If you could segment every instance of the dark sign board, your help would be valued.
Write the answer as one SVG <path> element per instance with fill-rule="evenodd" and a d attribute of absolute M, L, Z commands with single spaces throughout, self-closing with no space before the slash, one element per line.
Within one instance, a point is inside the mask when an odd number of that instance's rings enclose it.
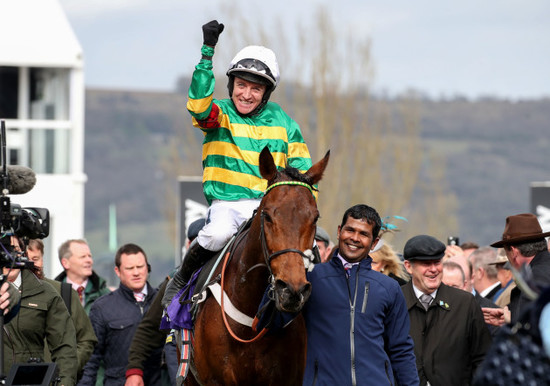
<path fill-rule="evenodd" d="M 546 182 L 531 182 L 531 212 L 537 216 L 542 227 L 544 232 L 550 231 L 550 181 Z"/>
<path fill-rule="evenodd" d="M 192 222 L 200 218 L 206 217 L 207 209 L 207 203 L 203 193 L 201 176 L 183 176 L 178 178 L 179 195 L 177 217 L 177 240 L 175 260 L 176 266 L 179 266 L 185 249 L 187 229 Z"/>

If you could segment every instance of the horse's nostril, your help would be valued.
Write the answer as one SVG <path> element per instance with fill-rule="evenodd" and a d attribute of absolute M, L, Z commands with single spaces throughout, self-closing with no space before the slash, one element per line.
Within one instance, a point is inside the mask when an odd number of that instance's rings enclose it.
<path fill-rule="evenodd" d="M 304 301 L 307 301 L 311 293 L 312 289 L 312 287 L 310 283 L 308 282 L 302 287 L 300 291 L 303 297 Z"/>
<path fill-rule="evenodd" d="M 311 284 L 307 283 L 302 286 L 297 290 L 295 290 L 291 287 L 285 281 L 281 280 L 276 280 L 275 285 L 275 291 L 277 300 L 277 304 L 279 308 L 286 311 L 297 312 L 301 309 L 309 297 L 311 293 Z"/>

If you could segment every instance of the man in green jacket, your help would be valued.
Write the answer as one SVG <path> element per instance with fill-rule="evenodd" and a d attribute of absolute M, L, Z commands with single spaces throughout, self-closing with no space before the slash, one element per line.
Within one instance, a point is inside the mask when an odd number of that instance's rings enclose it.
<path fill-rule="evenodd" d="M 69 284 L 45 278 L 43 274 L 43 261 L 44 245 L 42 241 L 37 239 L 31 239 L 27 247 L 27 256 L 39 270 L 39 278 L 53 286 L 62 297 L 68 309 L 76 331 L 77 350 L 78 362 L 78 379 L 82 375 L 82 371 L 86 363 L 89 359 L 97 342 L 97 340 L 91 323 L 80 301 L 77 292 L 73 290 Z M 68 286 L 66 298 L 62 292 L 62 286 Z M 49 354 L 49 350 L 45 349 L 45 353 L 46 361 L 50 361 Z"/>
<path fill-rule="evenodd" d="M 61 385 L 75 385 L 76 381 L 78 364 L 76 359 L 77 355 L 75 332 L 74 326 L 63 300 L 53 287 L 47 283 L 42 281 L 29 268 L 24 270 L 4 268 L 4 274 L 8 275 L 8 280 L 16 286 L 21 293 L 21 305 L 19 313 L 4 327 L 4 374 L 8 373 L 12 365 L 16 363 L 25 363 L 31 361 L 45 361 L 44 354 L 45 341 L 46 341 L 53 361 L 58 366 Z M 24 246 L 15 246 L 20 250 L 24 250 Z"/>
<path fill-rule="evenodd" d="M 64 271 L 55 278 L 55 280 L 71 284 L 74 290 L 78 292 L 82 304 L 87 314 L 89 313 L 91 306 L 95 300 L 101 296 L 110 292 L 105 280 L 96 274 L 93 270 L 93 261 L 91 252 L 87 242 L 83 239 L 70 239 L 61 244 L 58 250 L 59 259 L 64 269 Z"/>

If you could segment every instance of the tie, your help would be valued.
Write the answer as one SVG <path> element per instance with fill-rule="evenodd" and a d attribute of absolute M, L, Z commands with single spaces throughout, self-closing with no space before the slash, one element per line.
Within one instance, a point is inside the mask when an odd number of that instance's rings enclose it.
<path fill-rule="evenodd" d="M 344 268 L 346 272 L 347 277 L 349 278 L 349 272 L 351 269 L 353 265 L 350 263 L 345 263 L 344 266 Z"/>
<path fill-rule="evenodd" d="M 143 302 L 145 298 L 145 294 L 141 292 L 139 293 L 134 293 L 134 296 L 137 302 Z"/>
<path fill-rule="evenodd" d="M 78 287 L 77 291 L 79 298 L 80 302 L 83 303 L 83 298 L 84 288 L 85 287 L 81 286 L 79 287 Z"/>
<path fill-rule="evenodd" d="M 422 294 L 419 299 L 424 308 L 427 310 L 432 300 L 432 296 L 426 294 Z"/>

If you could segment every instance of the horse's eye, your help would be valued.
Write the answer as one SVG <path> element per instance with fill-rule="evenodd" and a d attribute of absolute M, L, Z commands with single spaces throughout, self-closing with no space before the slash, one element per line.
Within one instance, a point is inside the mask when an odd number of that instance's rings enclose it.
<path fill-rule="evenodd" d="M 271 217 L 268 213 L 264 212 L 263 211 L 264 218 L 266 222 L 270 222 L 271 223 L 273 222 Z"/>

